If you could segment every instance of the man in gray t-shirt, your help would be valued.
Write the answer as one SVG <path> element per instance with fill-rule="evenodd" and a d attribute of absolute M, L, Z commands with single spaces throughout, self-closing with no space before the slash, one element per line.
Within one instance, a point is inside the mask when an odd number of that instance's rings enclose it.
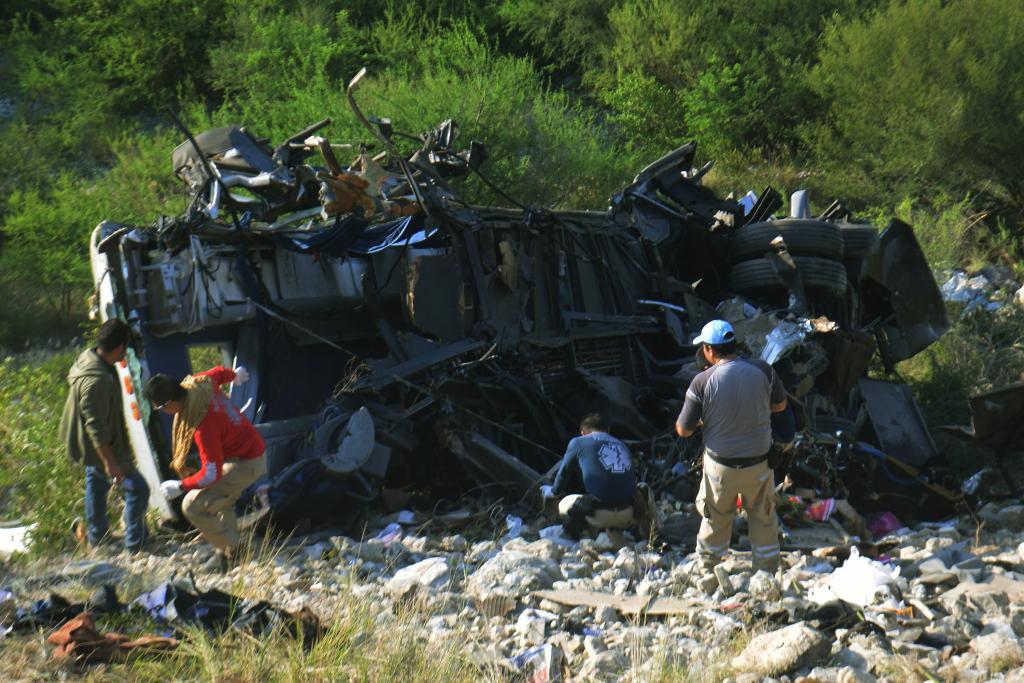
<path fill-rule="evenodd" d="M 771 413 L 785 411 L 787 399 L 783 386 L 771 367 L 763 361 L 740 359 L 736 354 L 735 334 L 730 324 L 722 319 L 708 322 L 693 343 L 702 345 L 702 352 L 711 366 L 696 376 L 687 391 L 683 407 L 676 424 L 676 432 L 686 438 L 702 426 L 705 449 L 704 473 L 696 503 L 703 519 L 696 543 L 704 571 L 711 571 L 728 548 L 737 496 L 741 496 L 748 518 L 754 568 L 775 571 L 779 560 L 778 525 L 775 510 L 774 479 L 766 461 L 771 444 Z"/>

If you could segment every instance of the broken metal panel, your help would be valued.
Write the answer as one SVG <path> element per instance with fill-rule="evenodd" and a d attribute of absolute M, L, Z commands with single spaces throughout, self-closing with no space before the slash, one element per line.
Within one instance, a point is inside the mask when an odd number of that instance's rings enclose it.
<path fill-rule="evenodd" d="M 260 386 L 260 375 L 259 332 L 254 325 L 245 325 L 240 328 L 234 350 L 234 359 L 231 367 L 246 367 L 249 371 L 249 380 L 241 385 L 233 387 L 230 396 L 231 403 L 249 420 L 254 421 Z"/>
<path fill-rule="evenodd" d="M 878 252 L 869 257 L 865 277 L 881 290 L 864 297 L 866 319 L 878 320 L 879 351 L 887 367 L 893 367 L 896 362 L 912 357 L 936 341 L 948 330 L 949 324 L 944 303 L 926 259 L 909 225 L 894 219 L 881 235 Z"/>
<path fill-rule="evenodd" d="M 744 219 L 744 224 L 757 223 L 765 220 L 773 215 L 783 204 L 783 200 L 780 193 L 770 186 L 767 186 L 764 190 L 754 205 Z"/>
<path fill-rule="evenodd" d="M 979 443 L 999 450 L 1008 451 L 1024 450 L 1024 384 L 1018 383 L 989 392 L 971 397 L 970 402 L 974 438 Z"/>
<path fill-rule="evenodd" d="M 355 386 L 357 390 L 370 388 L 375 389 L 380 389 L 398 379 L 411 377 L 420 372 L 461 355 L 466 354 L 482 349 L 485 345 L 484 341 L 469 339 L 464 339 L 452 344 L 437 348 L 429 353 L 422 353 L 411 359 L 400 364 L 388 366 L 384 364 L 379 365 L 379 370 L 371 375 L 358 381 Z"/>
<path fill-rule="evenodd" d="M 827 347 L 828 368 L 820 383 L 821 388 L 837 401 L 844 401 L 848 399 L 862 377 L 866 376 L 868 369 L 877 349 L 875 338 L 871 335 L 860 331 L 842 331 L 834 335 Z"/>
<path fill-rule="evenodd" d="M 406 313 L 412 326 L 428 336 L 444 342 L 451 342 L 464 338 L 468 330 L 465 315 L 463 277 L 457 255 L 443 254 L 410 254 L 406 274 L 407 282 L 404 295 Z"/>
<path fill-rule="evenodd" d="M 509 489 L 520 494 L 524 494 L 530 491 L 541 482 L 543 476 L 520 460 L 502 449 L 488 439 L 476 433 L 450 433 L 447 440 L 447 446 L 464 465 L 473 477 L 483 484 L 495 484 Z"/>
<path fill-rule="evenodd" d="M 867 411 L 882 448 L 886 454 L 916 466 L 930 462 L 938 456 L 938 452 L 909 387 L 891 382 L 864 378 L 857 383 Z"/>
<path fill-rule="evenodd" d="M 970 397 L 969 402 L 972 417 L 970 427 L 941 427 L 943 431 L 971 441 L 994 450 L 996 454 L 1000 458 L 1006 454 L 1024 452 L 1024 383 L 1016 383 Z"/>

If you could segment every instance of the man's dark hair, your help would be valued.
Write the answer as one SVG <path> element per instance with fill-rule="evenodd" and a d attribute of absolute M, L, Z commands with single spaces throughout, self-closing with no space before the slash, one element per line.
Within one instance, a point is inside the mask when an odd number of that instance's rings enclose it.
<path fill-rule="evenodd" d="M 156 407 L 164 405 L 170 401 L 181 401 L 185 399 L 187 395 L 186 389 L 182 387 L 179 381 L 163 373 L 155 375 L 148 380 L 144 388 L 144 395 L 146 399 Z"/>
<path fill-rule="evenodd" d="M 96 338 L 97 342 L 97 347 L 104 352 L 110 352 L 122 345 L 130 343 L 133 335 L 132 331 L 128 324 L 120 319 L 114 318 L 102 323 L 98 329 Z"/>
<path fill-rule="evenodd" d="M 580 430 L 582 433 L 601 432 L 608 432 L 608 426 L 604 417 L 598 413 L 592 413 L 585 416 L 580 423 Z"/>
<path fill-rule="evenodd" d="M 713 349 L 718 356 L 726 356 L 735 354 L 737 350 L 737 341 L 735 339 L 718 345 L 706 344 L 706 345 Z"/>

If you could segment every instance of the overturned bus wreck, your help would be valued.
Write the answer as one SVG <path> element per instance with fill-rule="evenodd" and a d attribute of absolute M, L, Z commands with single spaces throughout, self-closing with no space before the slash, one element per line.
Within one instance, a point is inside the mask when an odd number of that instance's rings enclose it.
<path fill-rule="evenodd" d="M 745 353 L 769 360 L 785 381 L 799 435 L 787 466 L 800 486 L 844 496 L 866 509 L 920 508 L 941 461 L 906 387 L 867 376 L 876 354 L 888 369 L 936 341 L 948 326 L 941 296 L 910 226 L 894 220 L 884 231 L 854 221 L 838 202 L 814 219 L 804 194 L 795 194 L 788 217 L 776 218 L 784 200 L 771 188 L 738 201 L 718 197 L 700 181 L 710 166 L 694 169 L 695 143 L 685 145 L 642 170 L 601 212 L 474 206 L 461 201 L 452 186 L 458 177 L 480 172 L 487 149 L 477 141 L 460 151 L 453 120 L 418 136 L 419 150 L 403 156 L 390 120 L 364 118 L 349 92 L 354 112 L 380 141 L 381 153 L 363 149 L 348 165 L 340 164 L 319 123 L 273 147 L 240 125 L 189 136 L 172 154 L 173 170 L 192 196 L 185 213 L 140 226 L 104 221 L 92 233 L 91 252 L 98 316 L 124 318 L 137 330 L 138 342 L 123 366 L 126 417 L 137 464 L 151 483 L 152 504 L 168 519 L 175 515 L 156 484 L 167 471 L 169 421 L 152 410 L 138 390 L 150 373 L 190 374 L 190 347 L 217 346 L 228 364 L 246 366 L 252 379 L 229 396 L 266 438 L 270 478 L 247 496 L 250 505 L 282 524 L 342 518 L 386 489 L 452 499 L 468 491 L 518 501 L 550 472 L 583 414 L 600 410 L 633 449 L 650 481 L 659 479 L 680 456 L 698 461 L 699 444 L 680 445 L 671 428 L 695 368 L 693 338 L 706 320 L 721 316 L 733 322 Z"/>

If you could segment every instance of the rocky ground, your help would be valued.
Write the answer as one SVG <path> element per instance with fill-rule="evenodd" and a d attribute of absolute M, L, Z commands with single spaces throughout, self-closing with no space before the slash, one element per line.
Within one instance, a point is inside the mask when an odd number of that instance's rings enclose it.
<path fill-rule="evenodd" d="M 669 548 L 660 551 L 604 535 L 575 542 L 560 537 L 538 538 L 539 529 L 524 525 L 494 540 L 471 540 L 459 533 L 418 533 L 415 521 L 399 530 L 392 519 L 378 520 L 385 533 L 372 530 L 364 541 L 324 532 L 278 546 L 251 549 L 251 558 L 225 575 L 196 573 L 199 585 L 262 598 L 292 609 L 306 605 L 328 622 L 354 598 L 377 605 L 382 623 L 399 615 L 415 638 L 452 641 L 490 677 L 515 676 L 549 667 L 569 680 L 649 680 L 668 675 L 671 679 L 820 681 L 921 680 L 1024 680 L 1024 505 L 986 505 L 974 516 L 902 529 L 864 548 L 883 561 L 877 564 L 839 547 L 814 553 L 785 551 L 779 575 L 751 574 L 748 552 L 732 551 L 708 593 L 692 583 L 693 555 Z M 101 551 L 5 576 L 4 583 L 22 604 L 49 591 L 85 590 L 104 583 L 116 583 L 124 600 L 172 576 L 196 571 L 209 554 L 205 545 L 176 538 L 159 542 L 151 553 L 137 556 Z"/>

